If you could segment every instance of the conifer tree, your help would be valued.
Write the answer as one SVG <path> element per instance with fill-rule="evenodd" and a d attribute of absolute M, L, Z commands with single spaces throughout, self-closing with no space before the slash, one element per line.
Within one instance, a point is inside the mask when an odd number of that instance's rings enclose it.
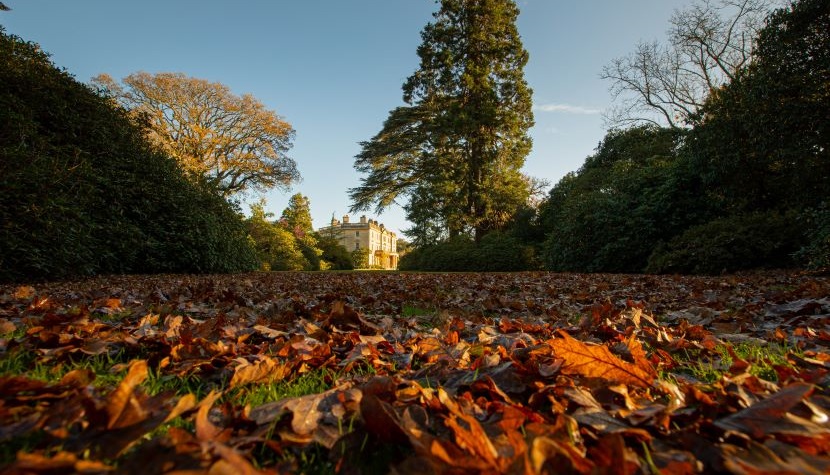
<path fill-rule="evenodd" d="M 288 229 L 296 234 L 307 234 L 313 232 L 312 218 L 310 212 L 310 202 L 308 198 L 300 193 L 296 193 L 289 198 L 288 206 L 282 211 L 281 220 Z"/>
<path fill-rule="evenodd" d="M 420 240 L 469 234 L 479 239 L 488 232 L 505 226 L 512 215 L 528 198 L 530 181 L 520 171 L 531 148 L 531 140 L 526 131 L 533 125 L 531 92 L 524 78 L 523 69 L 528 59 L 515 24 L 519 11 L 513 0 L 441 0 L 441 8 L 422 32 L 422 43 L 418 49 L 420 67 L 403 85 L 404 106 L 392 110 L 381 131 L 369 141 L 361 143 L 362 151 L 356 156 L 355 169 L 366 174 L 359 186 L 350 190 L 353 212 L 368 209 L 374 205 L 377 213 L 405 196 L 404 208 L 415 227 L 407 232 L 415 244 L 426 244 Z M 436 223 L 443 232 L 433 233 Z"/>

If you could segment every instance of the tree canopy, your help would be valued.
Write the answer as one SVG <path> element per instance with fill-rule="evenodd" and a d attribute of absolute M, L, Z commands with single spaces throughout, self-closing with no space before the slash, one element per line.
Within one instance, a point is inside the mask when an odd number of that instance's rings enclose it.
<path fill-rule="evenodd" d="M 798 208 L 816 207 L 826 200 L 827 183 L 830 179 L 830 44 L 830 5 L 824 1 L 803 0 L 770 16 L 766 26 L 760 33 L 753 63 L 741 71 L 732 82 L 715 91 L 698 114 L 690 148 L 709 186 L 721 196 L 725 206 L 736 212 L 787 207 Z"/>
<path fill-rule="evenodd" d="M 250 190 L 262 190 L 277 186 L 287 188 L 300 177 L 296 164 L 287 154 L 292 145 L 294 131 L 290 124 L 249 94 L 237 96 L 224 84 L 188 77 L 180 73 L 156 73 L 138 72 L 125 77 L 120 85 L 107 75 L 101 74 L 92 81 L 130 111 L 137 120 L 146 122 L 149 126 L 148 138 L 164 151 L 178 160 L 186 170 L 198 176 L 202 176 L 226 197 Z"/>
<path fill-rule="evenodd" d="M 623 130 L 611 131 L 579 170 L 566 176 L 551 191 L 547 200 L 541 207 L 541 220 L 548 237 L 543 250 L 545 264 L 550 270 L 586 272 L 604 271 L 619 272 L 642 272 L 653 248 L 692 223 L 698 223 L 705 207 L 698 198 L 700 190 L 693 177 L 686 175 L 683 162 L 677 157 L 677 149 L 684 133 L 667 128 L 641 126 Z"/>
<path fill-rule="evenodd" d="M 355 169 L 369 175 L 361 179 L 361 185 L 350 190 L 354 212 L 375 206 L 378 213 L 402 197 L 408 198 L 403 207 L 414 227 L 407 232 L 415 244 L 425 244 L 444 237 L 470 234 L 478 239 L 489 231 L 504 227 L 512 215 L 529 197 L 529 180 L 519 171 L 532 145 L 527 132 L 532 125 L 531 92 L 525 81 L 523 69 L 528 59 L 515 24 L 519 11 L 513 0 L 442 0 L 434 21 L 424 28 L 419 49 L 420 67 L 403 85 L 405 105 L 392 110 L 379 133 L 369 141 L 361 143 L 362 151 L 356 156 Z"/>

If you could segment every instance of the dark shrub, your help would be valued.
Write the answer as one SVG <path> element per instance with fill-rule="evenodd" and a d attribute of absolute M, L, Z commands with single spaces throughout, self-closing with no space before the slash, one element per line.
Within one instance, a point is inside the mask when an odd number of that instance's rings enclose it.
<path fill-rule="evenodd" d="M 806 245 L 796 255 L 809 269 L 816 270 L 830 271 L 830 206 L 825 204 L 820 207 L 809 211 L 805 213 L 807 224 Z"/>
<path fill-rule="evenodd" d="M 800 248 L 803 241 L 803 233 L 798 215 L 792 212 L 782 214 L 774 211 L 744 215 L 738 215 L 714 220 L 691 228 L 674 238 L 666 245 L 658 247 L 649 259 L 649 263 L 646 271 L 654 273 L 678 273 L 711 274 L 758 268 L 779 268 L 790 267 L 795 264 L 793 254 Z"/>
<path fill-rule="evenodd" d="M 317 234 L 317 247 L 322 250 L 321 259 L 329 264 L 329 269 L 334 270 L 351 270 L 355 267 L 352 260 L 351 253 L 335 238 Z"/>
<path fill-rule="evenodd" d="M 532 247 L 523 244 L 517 239 L 507 234 L 494 232 L 488 234 L 477 244 L 467 237 L 459 237 L 431 246 L 419 248 L 411 251 L 401 258 L 399 265 L 399 270 L 446 271 L 472 272 L 477 271 L 511 271 L 528 270 L 532 267 L 534 259 Z"/>

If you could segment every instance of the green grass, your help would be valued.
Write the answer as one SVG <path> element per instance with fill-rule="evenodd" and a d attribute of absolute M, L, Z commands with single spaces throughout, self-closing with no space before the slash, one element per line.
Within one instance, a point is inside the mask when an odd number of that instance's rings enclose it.
<path fill-rule="evenodd" d="M 680 366 L 677 371 L 705 383 L 713 383 L 722 379 L 734 362 L 725 345 L 719 345 L 714 351 L 696 350 L 685 350 L 674 355 Z M 761 379 L 773 382 L 778 382 L 778 376 L 774 366 L 792 366 L 787 359 L 787 355 L 793 352 L 798 354 L 798 350 L 786 345 L 771 343 L 763 346 L 751 343 L 743 342 L 731 346 L 737 357 L 750 363 L 749 373 Z"/>
<path fill-rule="evenodd" d="M 190 394 L 194 394 L 198 399 L 202 399 L 213 389 L 219 389 L 213 384 L 209 383 L 194 375 L 176 376 L 178 375 L 166 375 L 157 369 L 150 368 L 148 377 L 141 385 L 150 396 L 154 396 L 163 392 L 170 391 L 179 396 Z"/>
<path fill-rule="evenodd" d="M 297 397 L 324 392 L 332 387 L 332 383 L 336 378 L 336 374 L 326 369 L 322 369 L 303 374 L 292 380 L 276 381 L 272 383 L 251 385 L 232 390 L 228 396 L 238 405 L 249 405 L 253 407 L 287 398 Z"/>
<path fill-rule="evenodd" d="M 417 306 L 403 305 L 401 312 L 401 317 L 414 317 L 432 315 L 436 313 L 436 309 L 430 309 L 424 308 Z"/>
<path fill-rule="evenodd" d="M 22 452 L 29 453 L 35 449 L 47 438 L 47 434 L 42 430 L 34 430 L 24 435 L 5 440 L 0 445 L 0 472 L 4 466 L 13 462 L 16 458 L 17 452 Z"/>
<path fill-rule="evenodd" d="M 113 366 L 129 362 L 128 361 L 123 350 L 118 350 L 110 354 L 93 355 L 91 356 L 80 353 L 72 356 L 65 361 L 61 362 L 42 361 L 34 351 L 16 348 L 0 360 L 0 375 L 7 376 L 20 375 L 33 379 L 53 384 L 58 382 L 64 376 L 73 370 L 86 369 L 91 371 L 95 376 L 92 383 L 95 387 L 106 389 L 115 387 L 123 378 L 126 371 L 126 366 L 118 371 L 113 371 Z"/>

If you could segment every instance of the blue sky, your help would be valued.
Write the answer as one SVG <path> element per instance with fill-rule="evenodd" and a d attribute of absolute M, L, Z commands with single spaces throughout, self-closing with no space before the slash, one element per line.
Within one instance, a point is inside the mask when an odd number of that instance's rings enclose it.
<path fill-rule="evenodd" d="M 297 136 L 289 155 L 296 160 L 304 180 L 288 192 L 267 192 L 268 209 L 278 216 L 293 193 L 300 192 L 310 197 L 314 226 L 326 225 L 334 212 L 339 218 L 349 209 L 347 190 L 359 184 L 360 175 L 353 169 L 354 156 L 359 152 L 359 143 L 377 134 L 390 109 L 402 104 L 401 85 L 417 68 L 420 33 L 439 6 L 431 0 L 244 0 L 235 2 L 208 0 L 145 0 L 140 2 L 117 0 L 6 0 L 11 12 L 0 12 L 0 24 L 10 33 L 40 44 L 57 64 L 85 83 L 101 72 L 119 79 L 135 71 L 176 72 L 226 84 L 237 94 L 250 93 L 295 126 Z M 524 74 L 533 91 L 536 124 L 530 132 L 535 144 L 523 171 L 556 184 L 563 175 L 578 168 L 606 134 L 601 112 L 610 105 L 609 83 L 598 78 L 601 68 L 612 59 L 632 51 L 639 40 L 663 40 L 672 11 L 689 4 L 690 0 L 520 0 L 519 31 L 530 58 Z M 397 231 L 409 227 L 400 208 L 392 208 L 375 218 Z"/>

